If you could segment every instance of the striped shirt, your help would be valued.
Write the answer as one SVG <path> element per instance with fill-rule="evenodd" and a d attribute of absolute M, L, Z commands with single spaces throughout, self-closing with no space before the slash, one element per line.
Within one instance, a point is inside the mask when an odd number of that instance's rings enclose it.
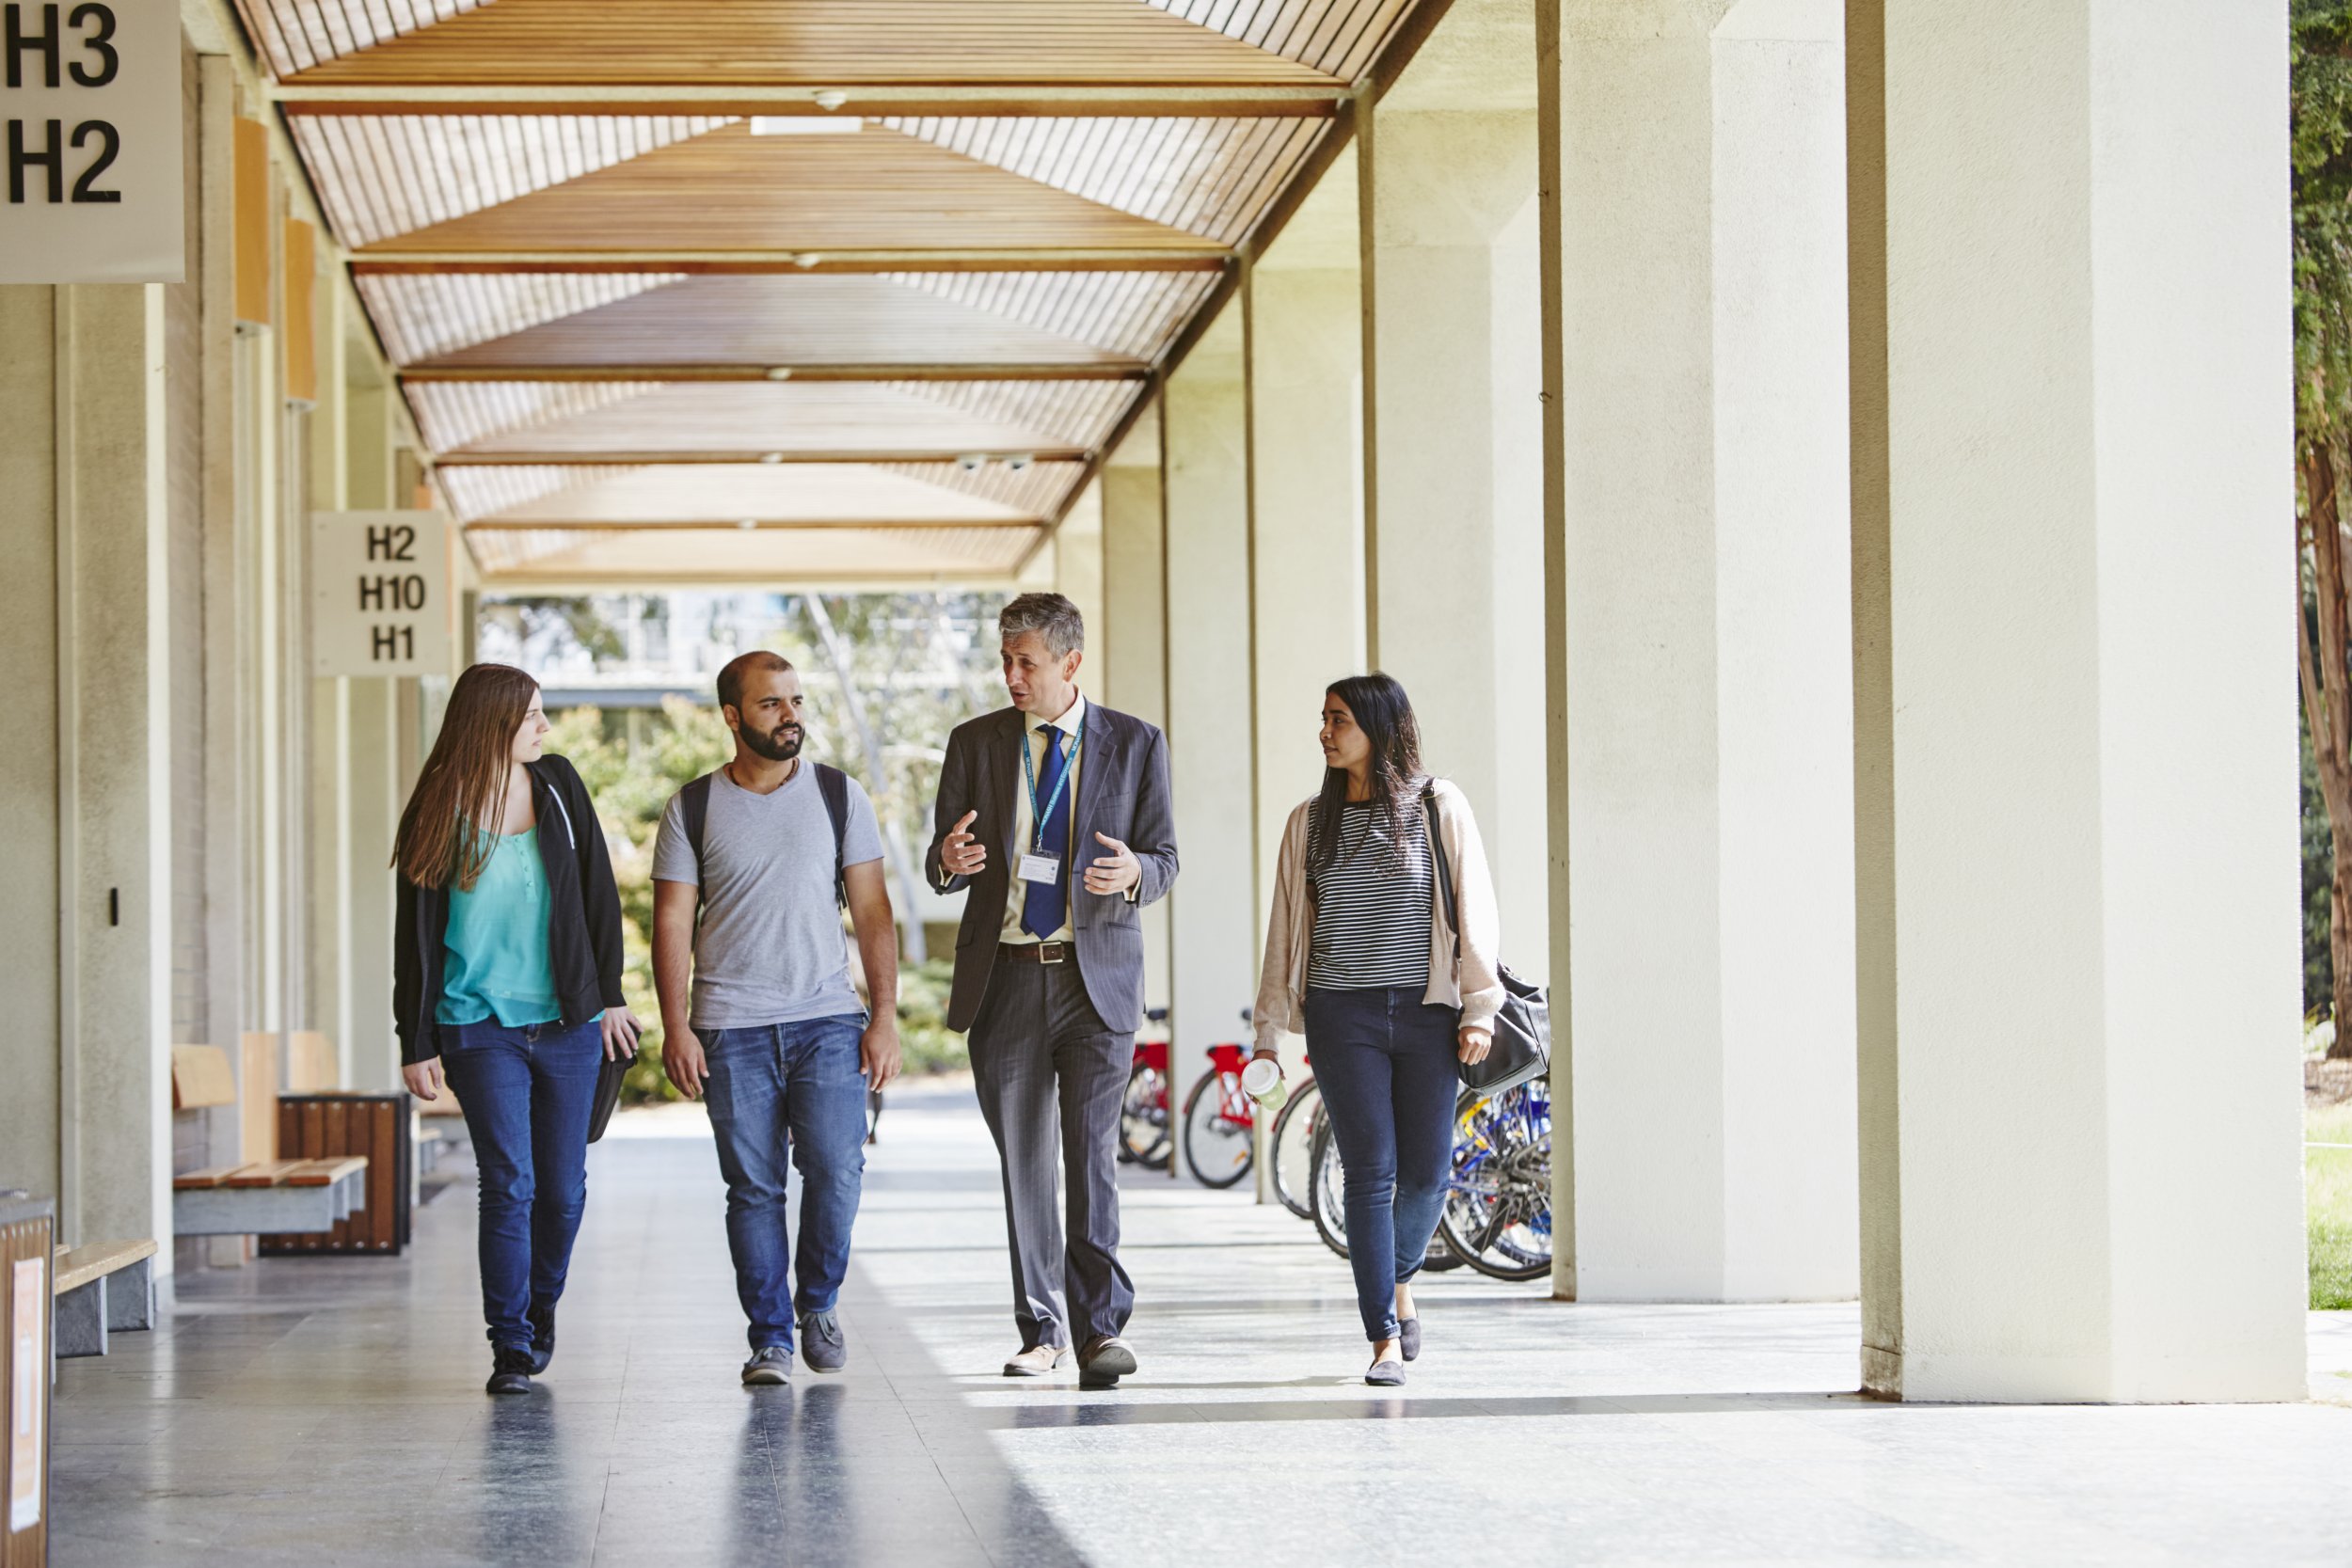
<path fill-rule="evenodd" d="M 1405 815 L 1402 856 L 1391 847 L 1384 810 L 1368 803 L 1343 805 L 1339 853 L 1331 863 L 1316 871 L 1317 835 L 1311 828 L 1307 857 L 1310 889 L 1316 911 L 1306 984 L 1316 989 L 1427 988 L 1430 977 L 1430 945 L 1433 911 L 1433 879 L 1425 817 L 1416 798 Z"/>

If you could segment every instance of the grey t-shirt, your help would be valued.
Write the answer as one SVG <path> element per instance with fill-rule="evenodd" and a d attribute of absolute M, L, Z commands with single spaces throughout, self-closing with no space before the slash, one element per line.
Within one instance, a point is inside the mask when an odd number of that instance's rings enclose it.
<path fill-rule="evenodd" d="M 703 887 L 703 911 L 695 940 L 691 1021 L 696 1030 L 772 1025 L 863 1011 L 848 970 L 848 948 L 834 892 L 834 840 L 831 822 L 812 767 L 803 764 L 787 783 L 766 797 L 743 790 L 721 768 L 712 778 L 700 867 L 686 832 L 681 801 L 675 796 L 661 816 L 654 855 L 653 878 Z M 849 784 L 844 865 L 878 861 L 883 855 L 873 808 L 854 779 Z"/>

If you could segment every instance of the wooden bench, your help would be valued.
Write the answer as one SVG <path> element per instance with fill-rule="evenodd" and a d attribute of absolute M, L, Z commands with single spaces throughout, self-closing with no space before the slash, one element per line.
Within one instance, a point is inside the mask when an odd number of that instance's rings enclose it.
<path fill-rule="evenodd" d="M 152 1327 L 154 1304 L 151 1266 L 158 1243 L 151 1238 L 88 1243 L 76 1248 L 57 1250 L 53 1266 L 55 1354 L 60 1358 L 105 1354 L 109 1332 L 144 1331 Z"/>
<path fill-rule="evenodd" d="M 177 1235 L 262 1235 L 322 1232 L 367 1207 L 367 1157 L 334 1156 L 318 1159 L 262 1162 L 190 1172 L 175 1177 L 173 1199 L 174 1229 Z"/>

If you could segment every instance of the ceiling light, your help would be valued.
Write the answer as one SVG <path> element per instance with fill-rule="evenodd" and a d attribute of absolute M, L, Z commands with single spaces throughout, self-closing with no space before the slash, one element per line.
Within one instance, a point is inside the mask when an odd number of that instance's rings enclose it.
<path fill-rule="evenodd" d="M 861 118 L 831 119 L 802 115 L 786 116 L 754 116 L 750 119 L 751 134 L 756 136 L 820 135 L 839 135 L 861 133 L 864 121 Z"/>
<path fill-rule="evenodd" d="M 784 453 L 780 451 L 769 451 L 761 455 L 759 460 L 762 464 L 771 465 L 781 464 L 784 460 Z"/>
<path fill-rule="evenodd" d="M 790 367 L 780 366 L 771 368 L 767 372 L 767 378 L 772 381 L 787 381 L 791 379 L 793 372 Z"/>
<path fill-rule="evenodd" d="M 799 253 L 793 257 L 793 265 L 803 270 L 811 269 L 819 263 L 820 258 L 813 253 Z"/>
<path fill-rule="evenodd" d="M 753 531 L 757 529 L 759 525 L 756 518 L 745 518 L 739 520 L 737 525 L 739 529 L 746 531 Z"/>
<path fill-rule="evenodd" d="M 822 109 L 828 112 L 837 110 L 847 103 L 847 94 L 837 89 L 822 89 L 813 94 L 813 101 Z"/>
<path fill-rule="evenodd" d="M 986 461 L 985 455 L 978 453 L 965 453 L 958 456 L 955 460 L 959 468 L 966 472 L 975 472 L 981 468 Z"/>
<path fill-rule="evenodd" d="M 1009 455 L 1005 460 L 1008 467 L 1014 472 L 1025 470 L 1035 461 L 1034 454 L 1024 452 Z"/>

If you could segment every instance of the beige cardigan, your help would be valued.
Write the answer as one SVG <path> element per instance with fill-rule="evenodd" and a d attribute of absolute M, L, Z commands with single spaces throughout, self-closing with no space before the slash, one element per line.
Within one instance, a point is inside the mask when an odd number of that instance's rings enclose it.
<path fill-rule="evenodd" d="M 1430 980 L 1424 1002 L 1460 1008 L 1460 1026 L 1488 1026 L 1505 998 L 1497 969 L 1499 915 L 1481 840 L 1467 799 L 1453 783 L 1438 779 L 1434 785 L 1440 832 L 1455 885 L 1458 912 L 1434 908 L 1430 942 Z M 1311 798 L 1295 809 L 1286 824 L 1278 859 L 1276 891 L 1265 943 L 1261 983 L 1253 1012 L 1257 1046 L 1263 1050 L 1276 1048 L 1284 1033 L 1304 1033 L 1304 990 L 1315 921 L 1306 876 L 1306 847 L 1316 800 Z M 1459 922 L 1462 939 L 1457 967 L 1450 911 Z M 1422 809 L 1417 791 L 1413 809 Z"/>

